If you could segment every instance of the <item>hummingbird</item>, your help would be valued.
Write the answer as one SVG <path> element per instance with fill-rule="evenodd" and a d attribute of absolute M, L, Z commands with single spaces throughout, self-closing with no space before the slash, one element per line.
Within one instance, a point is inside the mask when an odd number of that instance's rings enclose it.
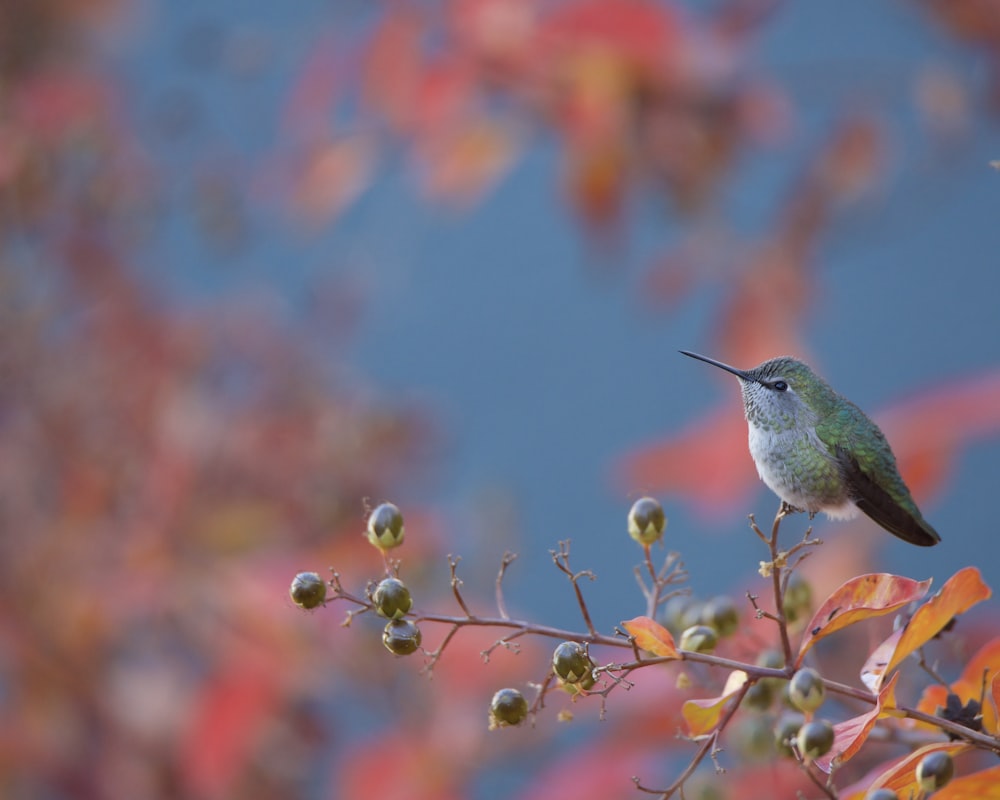
<path fill-rule="evenodd" d="M 788 507 L 814 515 L 822 510 L 832 519 L 851 519 L 859 510 L 895 536 L 918 546 L 931 546 L 940 542 L 940 536 L 923 517 L 899 473 L 890 445 L 881 430 L 859 407 L 836 392 L 805 363 L 790 357 L 777 357 L 745 371 L 702 355 L 682 350 L 682 354 L 726 370 L 739 378 L 749 434 L 749 448 L 760 478 Z"/>

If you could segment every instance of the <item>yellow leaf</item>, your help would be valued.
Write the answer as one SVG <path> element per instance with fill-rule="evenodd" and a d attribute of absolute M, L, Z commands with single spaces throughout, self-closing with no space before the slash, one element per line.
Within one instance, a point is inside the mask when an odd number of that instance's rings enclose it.
<path fill-rule="evenodd" d="M 746 673 L 739 671 L 733 671 L 727 680 L 724 693 L 720 697 L 706 699 L 688 700 L 682 705 L 682 715 L 687 723 L 692 736 L 698 736 L 711 732 L 717 725 L 730 700 L 742 690 L 747 678 Z"/>

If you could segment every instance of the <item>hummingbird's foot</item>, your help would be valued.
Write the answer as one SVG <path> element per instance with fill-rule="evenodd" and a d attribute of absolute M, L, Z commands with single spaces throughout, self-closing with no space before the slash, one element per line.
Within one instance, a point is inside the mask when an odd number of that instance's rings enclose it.
<path fill-rule="evenodd" d="M 801 513 L 805 510 L 796 507 L 783 500 L 782 499 L 779 511 L 779 515 L 786 516 L 797 513 Z M 813 513 L 810 514 L 810 520 L 813 517 Z"/>

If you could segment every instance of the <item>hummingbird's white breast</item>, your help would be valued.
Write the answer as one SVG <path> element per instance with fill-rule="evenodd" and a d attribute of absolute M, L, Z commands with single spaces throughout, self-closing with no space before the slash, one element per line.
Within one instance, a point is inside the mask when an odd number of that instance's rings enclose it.
<path fill-rule="evenodd" d="M 813 513 L 822 511 L 832 519 L 844 520 L 854 518 L 859 510 L 846 494 L 837 464 L 817 435 L 814 427 L 793 428 L 777 431 L 759 426 L 748 420 L 749 448 L 760 478 L 779 498 L 796 508 Z"/>

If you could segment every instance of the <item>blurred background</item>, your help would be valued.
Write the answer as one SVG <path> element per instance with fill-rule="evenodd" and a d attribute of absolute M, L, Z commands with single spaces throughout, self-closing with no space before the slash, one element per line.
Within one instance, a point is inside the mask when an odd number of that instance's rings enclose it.
<path fill-rule="evenodd" d="M 865 521 L 815 524 L 826 544 L 804 569 L 820 595 L 862 571 L 891 571 L 940 583 L 969 563 L 997 585 L 996 492 L 1000 425 L 1000 171 L 1000 6 L 990 0 L 928 0 L 802 5 L 775 1 L 515 0 L 158 3 L 151 0 L 6 0 L 0 7 L 0 548 L 0 794 L 7 798 L 516 798 L 633 796 L 632 774 L 653 785 L 674 775 L 690 749 L 678 739 L 676 674 L 647 675 L 633 691 L 612 693 L 603 723 L 598 701 L 550 703 L 533 729 L 487 732 L 485 711 L 495 689 L 545 679 L 551 641 L 480 657 L 498 633 L 462 633 L 428 679 L 418 657 L 397 661 L 382 648 L 378 622 L 362 616 L 345 630 L 341 605 L 303 614 L 286 596 L 295 572 L 336 570 L 355 594 L 384 567 L 362 535 L 367 508 L 386 499 L 400 505 L 408 523 L 402 570 L 421 608 L 453 612 L 445 554 L 457 553 L 469 603 L 491 614 L 494 578 L 505 550 L 520 554 L 504 582 L 512 615 L 583 630 L 572 592 L 548 552 L 571 538 L 573 566 L 597 573 L 584 587 L 597 628 L 605 632 L 645 608 L 632 573 L 642 554 L 625 535 L 627 508 L 643 493 L 660 498 L 670 519 L 666 548 L 682 553 L 697 597 L 757 591 L 762 550 L 745 517 L 770 520 L 778 502 L 759 482 L 750 459 L 736 380 L 676 354 L 689 348 L 746 368 L 781 353 L 803 357 L 883 426 L 922 509 L 944 538 L 932 552 L 909 548 Z M 746 759 L 767 778 L 726 781 L 732 798 L 769 797 L 797 773 Z M 790 541 L 807 526 L 799 517 L 784 526 Z"/>

